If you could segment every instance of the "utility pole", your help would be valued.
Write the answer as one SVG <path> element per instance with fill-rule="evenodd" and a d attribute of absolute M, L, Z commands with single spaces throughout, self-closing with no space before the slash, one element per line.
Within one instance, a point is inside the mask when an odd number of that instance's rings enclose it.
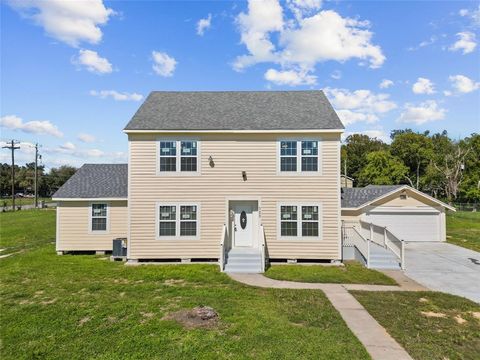
<path fill-rule="evenodd" d="M 35 203 L 34 201 L 35 208 L 38 208 L 38 173 L 37 169 L 38 163 L 38 156 L 39 158 L 38 151 L 38 143 L 36 143 L 35 146 L 35 172 L 34 179 L 35 197 Z"/>
<path fill-rule="evenodd" d="M 19 143 L 19 142 L 12 139 L 10 143 L 10 145 L 4 146 L 2 147 L 11 150 L 11 157 L 12 161 L 11 170 L 11 186 L 12 204 L 12 208 L 14 212 L 15 210 L 15 170 L 14 165 L 15 167 L 14 158 L 14 151 L 21 148 L 19 147 L 21 146 L 14 146 Z"/>

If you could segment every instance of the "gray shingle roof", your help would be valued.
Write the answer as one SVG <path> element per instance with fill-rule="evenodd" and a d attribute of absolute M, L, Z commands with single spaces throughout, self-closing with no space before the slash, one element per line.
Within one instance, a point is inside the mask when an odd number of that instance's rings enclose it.
<path fill-rule="evenodd" d="M 282 130 L 343 129 L 344 127 L 331 105 L 322 91 L 247 91 L 225 92 L 155 92 L 150 93 L 124 130 Z"/>
<path fill-rule="evenodd" d="M 362 205 L 386 194 L 404 186 L 405 185 L 369 185 L 362 188 L 342 188 L 341 197 L 341 204 L 342 208 L 356 208 Z"/>
<path fill-rule="evenodd" d="M 55 198 L 127 198 L 128 192 L 128 164 L 85 164 L 61 187 L 55 193 L 52 197 Z"/>

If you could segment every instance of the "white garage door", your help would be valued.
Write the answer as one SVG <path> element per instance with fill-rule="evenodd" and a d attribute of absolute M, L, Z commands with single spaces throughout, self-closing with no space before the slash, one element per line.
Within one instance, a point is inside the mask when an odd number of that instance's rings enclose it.
<path fill-rule="evenodd" d="M 440 217 L 439 213 L 429 212 L 410 212 L 406 211 L 392 212 L 388 212 L 374 211 L 376 212 L 366 213 L 365 220 L 379 225 L 386 226 L 393 233 L 397 236 L 406 241 L 440 241 Z"/>

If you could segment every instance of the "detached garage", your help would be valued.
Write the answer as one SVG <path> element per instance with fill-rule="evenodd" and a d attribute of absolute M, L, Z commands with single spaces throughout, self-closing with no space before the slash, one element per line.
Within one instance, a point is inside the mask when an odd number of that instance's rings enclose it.
<path fill-rule="evenodd" d="M 386 227 L 399 238 L 409 242 L 423 242 L 446 241 L 446 225 L 445 214 L 446 210 L 456 211 L 454 208 L 426 194 L 405 185 L 391 186 L 378 186 L 370 185 L 363 188 L 348 188 L 342 189 L 342 220 L 347 222 L 361 220 Z"/>

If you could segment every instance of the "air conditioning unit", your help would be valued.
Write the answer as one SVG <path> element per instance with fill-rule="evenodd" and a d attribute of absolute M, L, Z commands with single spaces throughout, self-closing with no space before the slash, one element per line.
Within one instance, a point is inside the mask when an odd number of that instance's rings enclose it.
<path fill-rule="evenodd" d="M 127 255 L 127 238 L 117 238 L 113 240 L 112 255 L 112 260 L 125 260 Z"/>

